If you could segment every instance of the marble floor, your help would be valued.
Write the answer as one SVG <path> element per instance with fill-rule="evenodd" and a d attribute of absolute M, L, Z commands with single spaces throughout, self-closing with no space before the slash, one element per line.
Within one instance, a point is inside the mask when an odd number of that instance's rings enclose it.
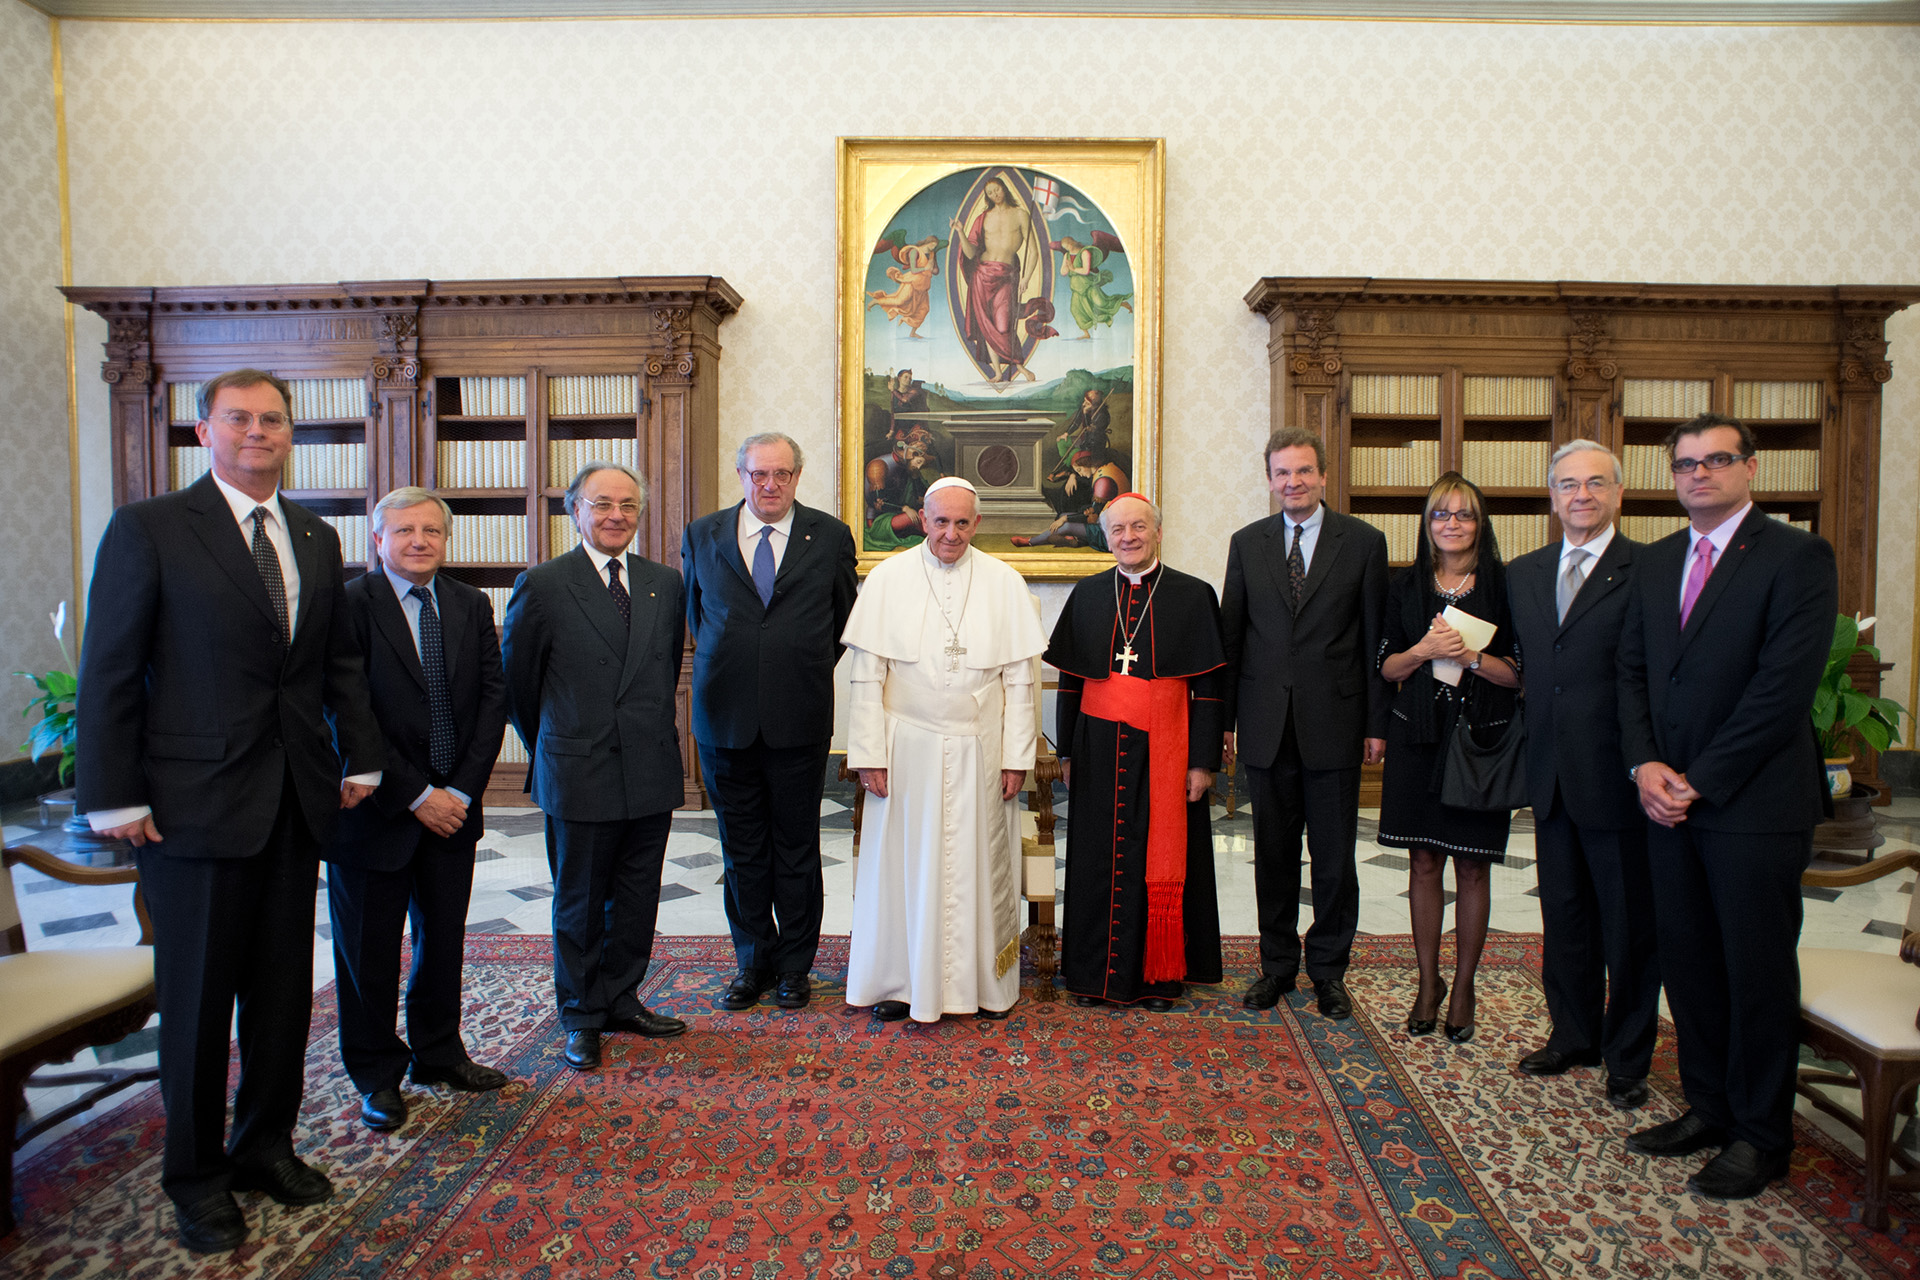
<path fill-rule="evenodd" d="M 551 880 L 546 862 L 542 815 L 531 809 L 490 810 L 476 868 L 467 928 L 479 933 L 550 933 Z M 139 936 L 126 887 L 71 887 L 16 865 L 11 873 L 30 950 L 130 944 Z M 726 934 L 717 823 L 711 812 L 676 813 L 666 855 L 658 929 L 664 935 Z M 1802 945 L 1896 952 L 1912 889 L 1912 877 L 1899 875 L 1842 891 L 1806 889 Z M 1362 900 L 1359 927 L 1364 934 L 1407 933 L 1407 862 L 1400 852 L 1373 844 L 1376 812 L 1361 811 L 1358 856 Z M 1223 934 L 1256 934 L 1251 821 L 1244 806 L 1232 817 L 1216 805 L 1213 827 Z M 1531 816 L 1525 809 L 1516 815 L 1506 863 L 1492 869 L 1492 929 L 1534 933 L 1540 929 Z M 851 916 L 853 788 L 836 781 L 821 805 L 826 904 L 823 932 L 846 934 Z M 1876 813 L 1886 852 L 1920 844 L 1920 797 L 1901 797 Z M 4 811 L 4 839 L 57 846 L 65 840 L 32 803 Z M 333 980 L 323 867 L 312 941 L 315 989 Z M 152 1025 L 127 1040 L 97 1051 L 98 1061 L 133 1066 L 152 1063 L 156 1029 Z M 29 1090 L 29 1105 L 41 1115 L 65 1102 L 68 1090 Z M 1302 929 L 1311 918 L 1311 903 L 1303 887 Z M 1252 974 L 1228 974 L 1229 986 L 1243 985 Z M 93 1065 L 94 1050 L 75 1060 L 74 1068 Z"/>

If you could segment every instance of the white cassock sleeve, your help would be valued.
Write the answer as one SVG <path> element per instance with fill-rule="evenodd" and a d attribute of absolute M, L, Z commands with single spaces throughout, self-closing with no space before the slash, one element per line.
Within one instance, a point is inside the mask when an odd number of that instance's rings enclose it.
<path fill-rule="evenodd" d="M 1001 761 L 1003 769 L 1031 770 L 1036 754 L 1036 725 L 1034 707 L 1033 663 L 1030 659 L 1002 666 L 998 673 L 1005 691 L 1005 704 L 1002 727 Z"/>
<path fill-rule="evenodd" d="M 884 769 L 888 767 L 888 750 L 883 693 L 889 664 L 886 660 L 859 648 L 851 648 L 850 653 L 850 700 L 847 745 L 847 766 L 851 769 Z"/>

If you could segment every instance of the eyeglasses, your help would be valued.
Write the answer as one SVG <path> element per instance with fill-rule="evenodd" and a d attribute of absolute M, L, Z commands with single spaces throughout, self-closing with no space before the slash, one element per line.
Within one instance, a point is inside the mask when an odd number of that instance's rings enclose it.
<path fill-rule="evenodd" d="M 1471 510 L 1450 511 L 1444 510 L 1434 510 L 1429 515 L 1430 521 L 1435 524 L 1444 524 L 1450 522 L 1458 524 L 1476 524 L 1480 517 Z"/>
<path fill-rule="evenodd" d="M 1564 495 L 1570 495 L 1580 492 L 1583 488 L 1590 493 L 1603 493 L 1615 485 L 1614 481 L 1605 477 L 1588 477 L 1584 482 L 1576 479 L 1564 479 L 1551 482 L 1550 487 L 1554 492 Z"/>
<path fill-rule="evenodd" d="M 270 411 L 256 415 L 246 410 L 231 409 L 223 412 L 218 416 L 222 424 L 235 429 L 244 430 L 257 422 L 263 430 L 276 431 L 287 428 L 291 425 L 288 416 L 282 412 Z"/>
<path fill-rule="evenodd" d="M 782 469 L 778 470 L 755 470 L 744 473 L 754 486 L 764 486 L 770 483 L 783 487 L 793 482 L 797 473 L 791 470 Z"/>
<path fill-rule="evenodd" d="M 1675 475 L 1688 475 L 1703 466 L 1710 471 L 1718 471 L 1723 470 L 1736 462 L 1744 461 L 1751 456 L 1725 452 L 1717 452 L 1701 458 L 1674 458 L 1670 464 L 1670 470 Z"/>
<path fill-rule="evenodd" d="M 584 503 L 585 507 L 596 517 L 605 517 L 612 514 L 617 510 L 620 515 L 635 519 L 640 514 L 641 508 L 637 502 L 630 501 L 617 503 L 602 499 Z"/>

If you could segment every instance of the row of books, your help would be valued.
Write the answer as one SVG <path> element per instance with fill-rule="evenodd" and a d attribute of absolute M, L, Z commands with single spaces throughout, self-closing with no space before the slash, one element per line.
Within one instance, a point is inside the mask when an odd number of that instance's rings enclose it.
<path fill-rule="evenodd" d="M 1510 488 L 1544 487 L 1553 446 L 1545 441 L 1501 441 L 1464 441 L 1462 447 L 1463 475 L 1481 487 Z"/>
<path fill-rule="evenodd" d="M 1549 539 L 1550 519 L 1546 513 L 1534 514 L 1494 514 L 1489 517 L 1489 524 L 1498 543 L 1502 558 L 1507 561 L 1545 545 Z"/>
<path fill-rule="evenodd" d="M 320 421 L 365 419 L 369 413 L 369 394 L 365 380 L 360 378 L 314 378 L 288 380 L 293 402 L 289 406 L 295 423 Z M 188 424 L 199 421 L 198 399 L 203 382 L 174 382 L 169 385 L 169 421 L 176 424 Z"/>
<path fill-rule="evenodd" d="M 548 381 L 549 413 L 556 416 L 587 415 L 635 415 L 637 402 L 636 381 L 634 375 L 564 375 L 551 377 Z"/>
<path fill-rule="evenodd" d="M 1744 421 L 1789 420 L 1818 420 L 1822 415 L 1822 385 L 1818 382 L 1736 382 L 1733 387 L 1731 415 Z"/>
<path fill-rule="evenodd" d="M 463 377 L 458 378 L 460 397 L 460 411 L 462 415 L 524 418 L 526 414 L 525 377 L 514 376 Z"/>
<path fill-rule="evenodd" d="M 556 487 L 566 486 L 583 466 L 594 461 L 611 462 L 637 469 L 637 440 L 628 436 L 616 438 L 560 439 L 550 440 L 548 446 L 551 483 Z"/>
<path fill-rule="evenodd" d="M 1689 418 L 1710 411 L 1712 383 L 1706 380 L 1660 379 L 1630 379 L 1625 379 L 1622 391 L 1622 414 L 1629 418 Z"/>
<path fill-rule="evenodd" d="M 1415 440 L 1396 446 L 1354 446 L 1349 452 L 1350 484 L 1356 487 L 1413 487 L 1429 485 L 1440 473 L 1438 440 Z"/>
<path fill-rule="evenodd" d="M 504 625 L 508 603 L 512 594 L 512 587 L 503 587 L 488 586 L 477 588 L 490 600 L 496 625 Z"/>
<path fill-rule="evenodd" d="M 526 448 L 524 440 L 443 440 L 437 442 L 437 477 L 441 488 L 524 488 L 526 483 Z"/>
<path fill-rule="evenodd" d="M 1813 492 L 1820 488 L 1820 452 L 1816 449 L 1764 449 L 1757 452 L 1758 465 L 1752 488 L 1766 492 Z M 1664 445 L 1628 445 L 1622 450 L 1627 489 L 1675 489 L 1668 454 Z"/>
<path fill-rule="evenodd" d="M 458 514 L 454 519 L 448 545 L 449 563 L 525 563 L 527 559 L 527 522 L 523 516 Z"/>
<path fill-rule="evenodd" d="M 1350 384 L 1350 409 L 1354 416 L 1389 415 L 1437 416 L 1439 403 L 1439 379 L 1437 375 L 1411 374 L 1354 374 Z"/>
<path fill-rule="evenodd" d="M 569 516 L 562 514 L 549 515 L 549 532 L 550 554 L 556 556 L 573 549 L 579 545 L 581 541 L 577 526 Z"/>
<path fill-rule="evenodd" d="M 343 515 L 330 515 L 323 514 L 320 518 L 333 527 L 340 537 L 342 560 L 348 563 L 367 562 L 371 554 L 370 528 L 368 516 L 355 514 Z"/>
<path fill-rule="evenodd" d="M 1553 378 L 1540 376 L 1470 375 L 1463 379 L 1463 408 L 1466 417 L 1492 416 L 1549 418 L 1552 414 Z"/>
<path fill-rule="evenodd" d="M 368 482 L 365 445 L 355 444 L 295 445 L 282 473 L 281 487 L 296 490 L 327 489 L 364 489 Z M 195 482 L 211 468 L 211 452 L 207 447 L 197 446 L 173 446 L 168 450 L 169 486 L 176 491 Z"/>

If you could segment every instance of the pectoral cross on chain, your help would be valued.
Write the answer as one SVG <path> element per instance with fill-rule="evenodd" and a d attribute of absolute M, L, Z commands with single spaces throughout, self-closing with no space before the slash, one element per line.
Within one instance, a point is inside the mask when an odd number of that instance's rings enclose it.
<path fill-rule="evenodd" d="M 949 657 L 949 671 L 956 672 L 960 669 L 960 656 L 967 652 L 966 647 L 960 645 L 956 635 L 950 639 L 949 644 L 941 651 Z"/>
<path fill-rule="evenodd" d="M 1132 649 L 1130 641 L 1123 646 L 1122 650 L 1115 654 L 1115 659 L 1120 665 L 1120 671 L 1122 675 L 1130 675 L 1130 668 L 1133 662 L 1137 660 L 1138 656 Z"/>

